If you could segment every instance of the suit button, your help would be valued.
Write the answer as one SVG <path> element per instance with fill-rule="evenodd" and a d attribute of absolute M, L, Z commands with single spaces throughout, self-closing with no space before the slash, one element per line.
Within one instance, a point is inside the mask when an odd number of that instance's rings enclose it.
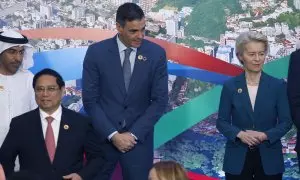
<path fill-rule="evenodd" d="M 128 107 L 129 106 L 124 106 L 125 111 Z"/>
<path fill-rule="evenodd" d="M 122 124 L 122 122 L 120 120 L 119 123 L 120 127 Z"/>

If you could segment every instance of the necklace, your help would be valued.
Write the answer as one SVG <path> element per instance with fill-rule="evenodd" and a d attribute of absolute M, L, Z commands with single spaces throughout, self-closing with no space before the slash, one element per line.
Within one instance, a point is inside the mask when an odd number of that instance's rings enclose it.
<path fill-rule="evenodd" d="M 259 81 L 255 82 L 251 82 L 250 80 L 246 79 L 246 83 L 249 85 L 258 85 L 259 83 Z"/>

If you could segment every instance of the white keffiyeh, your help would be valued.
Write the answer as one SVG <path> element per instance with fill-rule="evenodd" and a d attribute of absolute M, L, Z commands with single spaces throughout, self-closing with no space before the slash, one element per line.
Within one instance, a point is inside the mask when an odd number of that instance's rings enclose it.
<path fill-rule="evenodd" d="M 27 43 L 14 43 L 4 42 L 0 37 L 0 54 L 7 49 L 8 49 L 15 46 L 24 46 L 25 49 L 22 64 L 20 67 L 20 69 L 26 70 L 30 68 L 34 65 L 33 59 L 34 47 Z M 16 41 L 25 39 L 24 38 L 24 36 L 17 32 L 12 30 L 5 30 L 7 31 L 3 31 L 0 35 L 3 37 L 12 38 L 10 39 L 15 39 Z"/>

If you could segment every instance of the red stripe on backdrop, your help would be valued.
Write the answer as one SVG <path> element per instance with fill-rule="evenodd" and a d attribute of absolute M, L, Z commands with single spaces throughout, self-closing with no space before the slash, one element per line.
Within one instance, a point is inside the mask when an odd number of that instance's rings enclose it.
<path fill-rule="evenodd" d="M 219 180 L 216 178 L 210 177 L 202 175 L 196 174 L 197 173 L 188 172 L 188 176 L 190 180 Z"/>
<path fill-rule="evenodd" d="M 194 67 L 201 69 L 231 76 L 235 76 L 241 73 L 242 69 L 238 67 L 225 62 L 213 57 L 207 55 L 190 48 L 187 48 L 183 46 L 154 38 L 146 37 L 148 39 L 162 46 L 166 50 L 167 54 L 167 58 L 175 61 L 181 64 Z M 100 41 L 114 36 L 117 33 L 114 31 L 97 29 L 93 28 L 46 28 L 42 29 L 37 29 L 20 31 L 25 35 L 29 37 L 27 38 L 34 39 L 44 38 L 51 39 L 74 39 L 87 40 Z"/>
<path fill-rule="evenodd" d="M 175 61 L 181 64 L 194 67 L 205 70 L 222 74 L 233 76 L 239 75 L 243 70 L 239 67 L 223 61 L 216 58 L 208 55 L 204 53 L 199 52 L 194 49 L 185 47 L 178 44 L 172 43 L 158 39 L 152 38 L 147 38 L 165 48 L 167 55 L 168 59 L 174 60 Z"/>

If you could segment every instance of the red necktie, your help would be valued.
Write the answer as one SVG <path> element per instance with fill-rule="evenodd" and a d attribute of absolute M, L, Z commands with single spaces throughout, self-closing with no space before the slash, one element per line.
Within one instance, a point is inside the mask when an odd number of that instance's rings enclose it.
<path fill-rule="evenodd" d="M 46 131 L 45 140 L 46 146 L 48 153 L 51 163 L 52 163 L 55 155 L 55 148 L 56 150 L 55 144 L 55 140 L 53 130 L 51 124 L 54 119 L 53 117 L 49 116 L 50 117 L 46 117 L 46 119 L 48 123 L 48 125 Z"/>

